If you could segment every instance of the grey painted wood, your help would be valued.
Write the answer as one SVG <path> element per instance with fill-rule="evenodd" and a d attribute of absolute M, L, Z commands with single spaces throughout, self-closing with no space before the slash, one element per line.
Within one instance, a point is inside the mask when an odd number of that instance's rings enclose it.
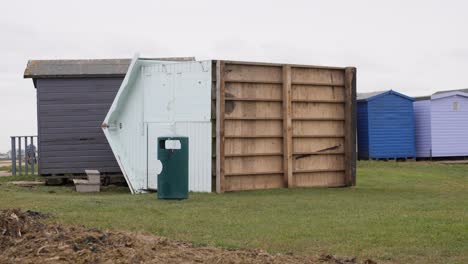
<path fill-rule="evenodd" d="M 101 150 L 107 151 L 111 151 L 108 147 L 108 143 L 97 144 L 93 144 L 90 143 L 86 144 L 63 144 L 57 145 L 47 144 L 43 145 L 43 150 L 42 154 L 45 155 L 52 153 L 57 154 L 55 153 L 61 154 L 65 151 L 80 151 L 83 149 L 87 149 L 88 151 Z"/>
<path fill-rule="evenodd" d="M 43 170 L 47 172 L 40 175 L 46 175 L 53 174 L 51 175 L 57 174 L 55 175 L 65 174 L 63 173 L 64 169 L 62 168 L 48 168 Z M 111 173 L 120 172 L 120 168 L 118 167 L 94 167 L 101 172 L 106 173 Z M 82 168 L 76 168 L 70 167 L 66 169 L 71 172 L 67 172 L 69 173 L 77 173 L 84 174 L 84 171 L 82 171 Z"/>
<path fill-rule="evenodd" d="M 72 127 L 70 126 L 79 127 L 85 127 L 89 126 L 93 127 L 102 125 L 102 120 L 88 121 L 63 121 L 57 120 L 59 121 L 52 121 L 42 122 L 40 127 L 43 128 L 55 128 Z"/>
<path fill-rule="evenodd" d="M 83 152 L 79 150 L 63 150 L 59 151 L 49 151 L 45 152 L 41 158 L 45 159 L 48 158 L 58 158 L 56 157 L 63 158 L 67 158 L 68 160 L 68 156 L 79 156 L 83 154 Z M 102 156 L 108 158 L 110 157 L 113 158 L 112 155 L 108 155 L 113 153 L 109 150 L 106 150 L 98 149 L 96 150 L 88 150 L 86 154 L 90 157 L 100 157 Z"/>
<path fill-rule="evenodd" d="M 95 169 L 105 173 L 121 173 L 120 169 L 100 127 L 120 86 L 123 78 L 69 78 L 65 79 L 36 79 L 38 111 L 38 137 L 39 165 L 39 174 L 45 175 L 52 174 L 62 174 L 85 173 L 85 169 Z"/>

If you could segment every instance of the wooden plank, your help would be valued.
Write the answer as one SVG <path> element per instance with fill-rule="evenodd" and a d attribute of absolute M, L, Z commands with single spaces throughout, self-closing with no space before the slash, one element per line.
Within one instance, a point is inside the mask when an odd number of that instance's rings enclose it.
<path fill-rule="evenodd" d="M 225 138 L 283 138 L 283 136 L 281 135 L 228 135 L 230 136 L 225 136 Z"/>
<path fill-rule="evenodd" d="M 226 83 L 233 83 L 250 84 L 282 84 L 282 82 L 281 81 L 271 80 L 266 80 L 244 79 L 239 79 L 237 80 L 226 80 Z"/>
<path fill-rule="evenodd" d="M 344 71 L 342 70 L 323 69 L 307 68 L 293 68 L 292 73 L 292 83 L 296 85 L 306 85 L 329 86 L 344 86 Z"/>
<path fill-rule="evenodd" d="M 226 101 L 225 104 L 225 114 L 226 118 L 236 117 L 237 118 L 281 118 L 281 109 L 281 102 L 276 102 L 242 101 Z"/>
<path fill-rule="evenodd" d="M 248 157 L 265 156 L 283 156 L 283 153 L 281 152 L 267 152 L 263 153 L 246 153 L 230 154 L 226 154 L 225 157 Z"/>
<path fill-rule="evenodd" d="M 225 158 L 225 137 L 225 128 L 224 124 L 225 114 L 225 86 L 224 79 L 225 69 L 225 65 L 223 61 L 217 61 L 216 66 L 216 81 L 217 79 L 216 96 L 217 99 L 216 104 L 216 193 L 222 193 L 225 189 L 224 182 L 225 172 L 224 174 L 225 164 L 224 166 Z"/>
<path fill-rule="evenodd" d="M 284 182 L 285 187 L 289 188 L 294 186 L 293 171 L 292 154 L 293 150 L 292 137 L 292 119 L 291 84 L 291 67 L 286 64 L 283 68 L 282 76 L 283 84 L 283 103 L 282 107 L 283 117 L 283 160 Z"/>
<path fill-rule="evenodd" d="M 317 100 L 332 101 L 336 101 L 344 103 L 345 97 L 345 91 L 344 87 L 330 86 L 325 86 L 321 87 L 306 85 L 292 85 L 292 97 L 293 101 L 300 100 Z"/>
<path fill-rule="evenodd" d="M 344 130 L 344 122 L 340 121 L 308 121 L 302 120 L 304 121 L 293 120 L 293 136 L 310 135 L 345 135 Z"/>
<path fill-rule="evenodd" d="M 338 118 L 345 119 L 345 113 L 344 104 L 340 104 L 318 103 L 292 103 L 293 118 L 326 118 L 333 119 Z"/>
<path fill-rule="evenodd" d="M 262 135 L 277 136 L 282 137 L 282 120 L 225 120 L 225 137 L 232 136 L 254 136 L 259 135 L 264 136 Z"/>
<path fill-rule="evenodd" d="M 234 138 L 225 139 L 225 155 L 235 154 L 260 153 L 272 152 L 276 153 L 278 152 L 282 152 L 283 143 L 281 138 L 259 138 L 253 139 L 255 138 L 242 139 Z"/>
<path fill-rule="evenodd" d="M 347 67 L 345 70 L 345 90 L 346 95 L 345 110 L 345 131 L 346 135 L 345 140 L 345 145 L 344 149 L 346 154 L 345 159 L 346 172 L 345 173 L 345 184 L 348 186 L 354 186 L 356 183 L 356 110 L 355 106 L 356 102 L 356 68 L 352 67 Z"/>
<path fill-rule="evenodd" d="M 342 155 L 346 154 L 342 151 L 339 152 L 337 151 L 318 152 L 308 151 L 296 152 L 297 151 L 293 152 L 294 157 L 295 156 L 300 155 Z"/>
<path fill-rule="evenodd" d="M 249 171 L 251 172 L 240 172 L 226 173 L 225 176 L 249 176 L 260 175 L 277 174 L 284 174 L 284 172 L 282 171 L 263 171 L 255 172 Z"/>
<path fill-rule="evenodd" d="M 293 117 L 292 120 L 295 121 L 345 121 L 345 119 L 340 117 L 335 118 L 333 117 Z"/>
<path fill-rule="evenodd" d="M 338 172 L 316 172 L 310 173 L 306 172 L 302 173 L 296 173 L 294 174 L 297 187 L 339 187 L 344 186 L 344 172 L 340 171 Z"/>
<path fill-rule="evenodd" d="M 294 135 L 291 137 L 296 138 L 344 138 L 345 136 L 341 134 L 339 135 Z"/>
<path fill-rule="evenodd" d="M 340 104 L 344 103 L 344 100 L 331 100 L 309 99 L 293 99 L 292 102 L 299 103 L 323 103 L 336 104 Z"/>
<path fill-rule="evenodd" d="M 244 65 L 263 66 L 267 66 L 272 67 L 279 66 L 283 66 L 284 64 L 277 63 L 257 62 L 237 61 L 227 61 L 226 59 L 225 63 L 228 63 L 232 65 Z M 299 68 L 306 68 L 323 69 L 327 69 L 342 70 L 346 69 L 344 67 L 330 66 L 313 65 L 293 64 L 285 64 L 292 67 Z"/>
<path fill-rule="evenodd" d="M 239 98 L 231 97 L 229 98 L 225 98 L 226 101 L 243 101 L 252 102 L 250 101 L 257 102 L 282 102 L 282 99 L 268 98 Z"/>
<path fill-rule="evenodd" d="M 224 120 L 247 120 L 245 121 L 252 120 L 282 120 L 282 117 L 260 117 L 256 116 L 250 117 L 239 117 L 225 116 Z M 341 118 L 340 120 L 342 120 Z"/>
<path fill-rule="evenodd" d="M 225 157 L 225 175 L 233 175 L 231 174 L 240 175 L 255 175 L 256 173 L 265 174 L 265 171 L 269 173 L 282 172 L 282 156 L 257 156 L 241 157 Z"/>
<path fill-rule="evenodd" d="M 342 83 L 335 83 L 329 82 L 331 83 L 326 82 L 322 82 L 304 81 L 295 81 L 291 83 L 294 85 L 299 85 L 316 86 L 331 86 L 338 87 L 342 87 L 345 85 Z"/>
<path fill-rule="evenodd" d="M 295 153 L 304 152 L 340 152 L 344 151 L 344 138 L 293 138 L 293 148 Z"/>
<path fill-rule="evenodd" d="M 248 83 L 253 83 L 274 84 L 282 81 L 281 78 L 281 67 L 257 65 L 243 65 L 229 64 L 225 64 L 226 72 L 225 81 L 229 82 Z"/>
<path fill-rule="evenodd" d="M 299 169 L 298 170 L 294 170 L 294 173 L 311 173 L 328 172 L 343 172 L 346 170 L 342 169 L 301 169 L 303 170 Z"/>
<path fill-rule="evenodd" d="M 247 176 L 243 175 L 237 176 L 230 176 L 226 178 L 226 191 L 234 191 L 251 190 L 264 189 L 281 188 L 283 185 L 283 177 L 282 173 L 278 174 L 271 174 L 263 175 Z"/>
<path fill-rule="evenodd" d="M 259 82 L 257 83 L 237 83 L 226 83 L 225 86 L 226 99 L 231 97 L 240 98 L 266 98 L 273 99 L 282 100 L 282 84 L 277 83 L 273 84 L 268 84 Z"/>
<path fill-rule="evenodd" d="M 325 170 L 326 171 L 332 170 L 333 171 L 344 171 L 345 169 L 344 158 L 346 157 L 343 155 L 298 155 L 300 156 L 295 156 L 293 164 L 294 169 L 294 173 L 307 171 L 308 172 Z"/>

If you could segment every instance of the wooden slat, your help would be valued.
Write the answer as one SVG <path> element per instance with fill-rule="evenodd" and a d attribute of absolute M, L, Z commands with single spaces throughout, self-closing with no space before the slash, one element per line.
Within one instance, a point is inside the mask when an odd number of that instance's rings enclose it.
<path fill-rule="evenodd" d="M 225 154 L 225 157 L 249 157 L 266 156 L 281 156 L 284 154 L 281 152 L 278 152 L 274 153 L 248 153 L 230 154 Z"/>
<path fill-rule="evenodd" d="M 280 117 L 231 117 L 225 116 L 224 120 L 281 120 L 284 118 Z"/>
<path fill-rule="evenodd" d="M 269 66 L 273 67 L 278 66 L 283 66 L 284 64 L 277 63 L 259 62 L 238 61 L 229 61 L 227 60 L 223 62 L 233 65 L 242 65 L 263 66 Z M 327 69 L 342 70 L 346 69 L 343 67 L 329 66 L 313 65 L 293 64 L 287 64 L 288 66 L 298 68 L 304 68 L 323 69 Z"/>
<path fill-rule="evenodd" d="M 346 170 L 338 169 L 313 169 L 309 170 L 294 170 L 294 173 L 313 173 L 330 172 L 343 172 Z"/>
<path fill-rule="evenodd" d="M 344 130 L 344 122 L 340 121 L 299 121 L 295 120 L 293 123 L 293 136 L 308 135 L 345 135 Z"/>
<path fill-rule="evenodd" d="M 283 164 L 285 187 L 294 187 L 292 168 L 293 164 L 292 163 L 292 116 L 291 90 L 291 67 L 286 64 L 283 68 L 283 78 L 282 76 L 283 84 L 283 142 Z"/>
<path fill-rule="evenodd" d="M 341 151 L 342 152 L 293 152 L 293 155 L 324 155 L 344 155 L 345 153 Z"/>
<path fill-rule="evenodd" d="M 294 135 L 291 137 L 296 138 L 342 138 L 346 136 L 344 135 Z"/>
<path fill-rule="evenodd" d="M 245 138 L 241 139 L 225 139 L 225 154 L 234 154 L 255 153 L 278 152 L 282 152 L 282 144 L 283 146 L 282 138 Z"/>
<path fill-rule="evenodd" d="M 343 118 L 332 118 L 328 117 L 324 118 L 316 118 L 300 117 L 296 117 L 291 119 L 294 121 L 345 121 L 345 119 Z"/>
<path fill-rule="evenodd" d="M 239 98 L 231 97 L 227 98 L 226 96 L 225 100 L 228 101 L 245 101 L 262 102 L 282 102 L 282 99 L 268 98 L 252 98 L 254 97 L 248 98 Z"/>
<path fill-rule="evenodd" d="M 354 186 L 356 183 L 356 128 L 356 110 L 355 106 L 356 100 L 356 68 L 352 67 L 345 68 L 345 92 L 346 96 L 345 109 L 345 133 L 346 133 L 344 149 L 346 154 L 345 159 L 345 166 L 346 170 L 345 175 L 345 184 L 348 186 Z"/>
<path fill-rule="evenodd" d="M 282 138 L 282 136 L 280 135 L 227 135 L 229 136 L 225 136 L 225 138 Z"/>
<path fill-rule="evenodd" d="M 243 172 L 229 173 L 225 173 L 225 176 L 246 176 L 261 175 L 278 174 L 282 174 L 285 172 L 281 171 L 263 171 L 261 172 Z"/>
<path fill-rule="evenodd" d="M 300 85 L 317 86 L 331 86 L 338 87 L 342 87 L 345 85 L 342 83 L 329 83 L 311 82 L 304 82 L 296 81 L 291 83 L 293 84 L 291 85 Z"/>
<path fill-rule="evenodd" d="M 217 98 L 216 105 L 216 170 L 216 192 L 220 193 L 224 192 L 225 185 L 224 180 L 225 175 L 224 171 L 225 167 L 224 163 L 225 161 L 225 149 L 224 151 L 225 143 L 225 130 L 224 122 L 225 116 L 225 89 L 224 76 L 225 72 L 224 67 L 225 66 L 223 61 L 217 61 L 216 66 L 217 77 L 216 98 Z"/>
<path fill-rule="evenodd" d="M 344 103 L 344 100 L 325 100 L 307 99 L 293 99 L 292 102 L 301 103 L 327 103 L 336 104 L 340 104 Z"/>
<path fill-rule="evenodd" d="M 234 80 L 230 79 L 232 80 L 227 80 L 224 82 L 229 83 L 241 83 L 258 84 L 282 84 L 282 82 L 280 81 L 261 80 Z"/>
<path fill-rule="evenodd" d="M 252 190 L 264 189 L 279 188 L 283 187 L 283 179 L 282 174 L 268 174 L 266 175 L 244 176 L 234 176 L 226 177 L 226 191 Z"/>

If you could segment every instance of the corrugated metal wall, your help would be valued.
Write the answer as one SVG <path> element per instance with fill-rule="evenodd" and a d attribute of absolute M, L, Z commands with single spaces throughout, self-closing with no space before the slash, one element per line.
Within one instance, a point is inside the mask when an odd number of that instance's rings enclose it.
<path fill-rule="evenodd" d="M 415 101 L 413 104 L 414 108 L 415 124 L 415 134 L 416 156 L 419 157 L 431 157 L 431 100 L 423 100 L 421 101 Z"/>
<path fill-rule="evenodd" d="M 452 96 L 439 99 L 432 100 L 431 105 L 432 144 L 432 155 L 435 157 L 462 156 L 468 156 L 468 98 L 461 96 Z"/>
<path fill-rule="evenodd" d="M 369 158 L 402 158 L 415 157 L 414 123 L 413 102 L 410 100 L 394 94 L 388 94 L 379 97 L 368 102 L 368 122 L 369 144 Z"/>
<path fill-rule="evenodd" d="M 38 134 L 39 168 L 39 174 L 57 174 L 84 173 L 84 169 L 96 169 L 105 173 L 121 172 L 119 167 L 100 127 L 103 120 L 118 90 L 123 78 L 70 78 L 68 79 L 37 79 Z"/>

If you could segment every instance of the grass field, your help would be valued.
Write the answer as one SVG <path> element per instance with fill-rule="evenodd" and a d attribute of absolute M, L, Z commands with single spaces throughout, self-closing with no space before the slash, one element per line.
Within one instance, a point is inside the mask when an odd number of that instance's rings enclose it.
<path fill-rule="evenodd" d="M 272 190 L 214 194 L 191 194 L 190 199 L 183 201 L 158 201 L 155 194 L 130 195 L 124 187 L 110 187 L 98 194 L 76 194 L 71 187 L 52 187 L 42 186 L 33 188 L 15 187 L 5 182 L 25 177 L 0 177 L 0 208 L 17 207 L 51 213 L 55 216 L 50 221 L 71 224 L 83 224 L 90 227 L 148 232 L 174 239 L 190 241 L 195 243 L 238 248 L 261 248 L 271 252 L 291 252 L 295 254 L 316 255 L 323 253 L 374 259 L 381 263 L 468 263 L 468 165 L 443 165 L 419 162 L 358 162 L 357 186 L 352 188 L 321 188 Z"/>

